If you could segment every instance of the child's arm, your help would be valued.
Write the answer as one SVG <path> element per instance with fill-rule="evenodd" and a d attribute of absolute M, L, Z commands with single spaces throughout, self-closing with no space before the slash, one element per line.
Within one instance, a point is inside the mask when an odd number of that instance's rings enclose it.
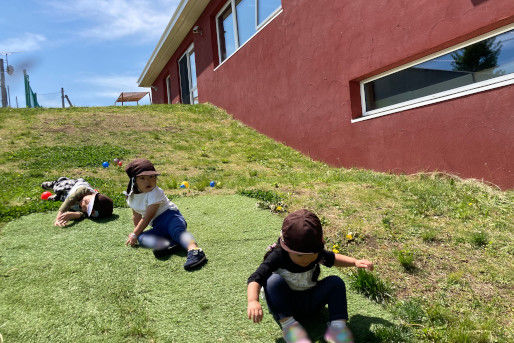
<path fill-rule="evenodd" d="M 58 211 L 55 222 L 54 223 L 55 226 L 63 227 L 67 224 L 69 220 L 75 219 L 76 220 L 81 218 L 85 215 L 84 214 L 83 212 L 76 212 L 72 211 L 64 212 Z"/>
<path fill-rule="evenodd" d="M 258 323 L 262 320 L 263 314 L 262 308 L 259 302 L 259 293 L 262 286 L 258 283 L 253 281 L 248 284 L 247 292 L 248 302 L 248 306 L 247 310 L 248 318 L 253 320 L 253 322 Z"/>
<path fill-rule="evenodd" d="M 77 203 L 86 195 L 91 194 L 88 188 L 83 186 L 77 188 L 73 194 L 69 194 L 59 209 L 55 220 L 54 225 L 62 227 L 66 225 L 69 220 L 74 219 L 78 219 L 83 216 L 82 212 L 70 212 L 69 210 L 73 205 Z"/>
<path fill-rule="evenodd" d="M 335 260 L 334 264 L 335 266 L 344 267 L 352 267 L 354 266 L 360 268 L 364 268 L 369 270 L 373 270 L 373 263 L 369 261 L 364 259 L 362 260 L 358 260 L 352 257 L 347 256 L 339 254 L 335 254 Z"/>
<path fill-rule="evenodd" d="M 133 219 L 135 227 L 133 232 L 129 234 L 128 238 L 125 245 L 131 244 L 129 245 L 134 246 L 137 242 L 137 238 L 144 230 L 148 225 L 155 215 L 160 205 L 159 203 L 158 203 L 147 206 L 145 213 L 145 216 L 143 217 L 139 214 L 134 214 Z M 136 224 L 136 220 L 139 219 Z"/>

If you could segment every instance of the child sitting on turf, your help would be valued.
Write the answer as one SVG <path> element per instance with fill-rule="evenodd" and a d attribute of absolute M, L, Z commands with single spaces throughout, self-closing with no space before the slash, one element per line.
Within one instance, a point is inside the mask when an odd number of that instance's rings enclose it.
<path fill-rule="evenodd" d="M 329 317 L 330 322 L 324 337 L 325 341 L 333 343 L 353 342 L 352 333 L 346 325 L 348 319 L 345 283 L 337 276 L 329 276 L 321 280 L 317 280 L 320 274 L 320 263 L 327 267 L 338 266 L 352 266 L 373 270 L 373 263 L 367 260 L 359 260 L 325 250 L 321 223 L 318 217 L 313 213 L 307 210 L 299 210 L 287 216 L 284 220 L 280 237 L 278 241 L 265 256 L 263 262 L 249 278 L 247 291 L 248 301 L 247 316 L 256 323 L 262 321 L 263 313 L 259 300 L 260 288 L 264 287 L 266 301 L 270 311 L 282 329 L 284 338 L 287 343 L 294 342 L 311 342 L 306 331 L 296 318 L 307 317 L 319 312 L 328 303 Z"/>
<path fill-rule="evenodd" d="M 132 208 L 134 229 L 129 235 L 126 244 L 133 246 L 137 243 L 144 247 L 153 249 L 155 257 L 163 257 L 170 254 L 180 245 L 187 250 L 187 257 L 183 268 L 190 270 L 200 267 L 207 262 L 205 254 L 197 245 L 191 233 L 187 231 L 187 223 L 175 204 L 168 199 L 161 188 L 156 187 L 157 173 L 152 163 L 146 159 L 136 159 L 127 165 L 126 172 L 130 179 L 126 193 L 128 206 Z M 152 226 L 151 230 L 144 231 L 148 225 Z"/>
<path fill-rule="evenodd" d="M 65 177 L 61 177 L 54 181 L 47 181 L 42 183 L 42 189 L 53 190 L 55 194 L 49 197 L 48 200 L 64 201 L 59 209 L 55 220 L 54 225 L 64 227 L 72 219 L 76 220 L 81 219 L 86 216 L 92 218 L 104 218 L 112 215 L 113 207 L 113 201 L 108 197 L 95 191 L 83 178 L 71 179 Z"/>

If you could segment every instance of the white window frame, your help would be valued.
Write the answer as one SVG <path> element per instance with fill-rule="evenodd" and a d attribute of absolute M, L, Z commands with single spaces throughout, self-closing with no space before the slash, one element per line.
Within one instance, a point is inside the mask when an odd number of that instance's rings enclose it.
<path fill-rule="evenodd" d="M 188 48 L 180 57 L 177 62 L 178 64 L 182 58 L 187 55 L 186 62 L 187 60 L 187 67 L 189 86 L 189 90 L 190 104 L 197 104 L 198 102 L 198 97 L 194 98 L 194 91 L 198 91 L 198 82 L 197 75 L 193 75 L 196 79 L 196 87 L 192 88 L 192 74 L 190 60 L 191 54 L 194 53 L 194 43 L 188 47 Z M 180 79 L 180 64 L 179 66 L 179 81 Z M 196 52 L 195 54 L 195 60 L 196 58 Z M 196 59 L 195 61 L 195 66 L 196 64 Z M 181 83 L 180 86 L 182 88 Z M 196 72 L 196 67 L 195 70 Z M 182 95 L 182 90 L 181 93 Z"/>
<path fill-rule="evenodd" d="M 279 15 L 282 11 L 282 0 L 281 1 L 281 5 L 273 12 L 260 24 L 258 24 L 258 5 L 260 0 L 256 0 L 255 13 L 255 33 L 249 37 L 247 41 L 240 45 L 237 24 L 237 14 L 235 2 L 237 0 L 228 0 L 218 13 L 215 18 L 217 37 L 219 64 L 214 70 L 214 71 L 218 68 L 228 60 L 247 43 L 256 35 L 268 24 Z M 233 18 L 233 25 L 235 44 L 235 49 L 233 53 L 225 58 L 225 60 L 221 60 L 220 32 L 219 27 L 219 18 L 222 14 L 229 6 L 231 6 Z"/>
<path fill-rule="evenodd" d="M 170 104 L 172 103 L 171 94 L 171 75 L 168 75 L 166 78 L 166 84 L 167 100 L 168 104 Z"/>
<path fill-rule="evenodd" d="M 509 74 L 483 81 L 441 92 L 411 100 L 369 111 L 366 111 L 364 84 L 409 68 L 447 54 L 486 39 L 493 37 L 514 29 L 514 23 L 506 26 L 476 37 L 451 47 L 406 64 L 361 81 L 360 84 L 360 91 L 362 116 L 351 120 L 352 123 L 375 118 L 439 102 L 481 92 L 492 89 L 514 84 L 514 73 Z"/>

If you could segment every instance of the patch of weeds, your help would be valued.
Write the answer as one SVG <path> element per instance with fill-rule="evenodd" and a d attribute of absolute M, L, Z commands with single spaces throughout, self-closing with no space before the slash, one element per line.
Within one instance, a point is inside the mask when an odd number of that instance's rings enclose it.
<path fill-rule="evenodd" d="M 384 227 L 385 228 L 389 230 L 392 228 L 392 221 L 390 217 L 386 216 L 382 218 L 382 224 Z"/>
<path fill-rule="evenodd" d="M 353 288 L 358 292 L 378 303 L 381 303 L 388 300 L 392 298 L 392 290 L 390 286 L 383 281 L 376 275 L 364 269 L 359 269 L 351 274 L 350 283 Z"/>
<path fill-rule="evenodd" d="M 481 230 L 477 230 L 471 233 L 470 239 L 470 243 L 475 247 L 477 248 L 481 248 L 487 245 L 489 240 L 489 236 L 487 232 L 482 229 Z"/>
<path fill-rule="evenodd" d="M 278 193 L 274 191 L 270 191 L 257 189 L 243 189 L 238 191 L 238 194 L 252 198 L 258 199 L 257 207 L 264 209 L 270 210 L 272 212 L 276 213 L 287 212 L 287 205 L 284 201 L 282 196 Z"/>
<path fill-rule="evenodd" d="M 157 141 L 160 141 L 161 139 L 161 137 L 159 133 L 157 132 L 151 132 L 150 137 L 151 135 L 151 138 Z"/>
<path fill-rule="evenodd" d="M 319 216 L 320 222 L 322 226 L 322 227 L 326 227 L 330 225 L 330 221 L 325 217 L 324 216 L 320 216 L 320 218 Z"/>
<path fill-rule="evenodd" d="M 398 302 L 395 305 L 393 312 L 400 318 L 405 321 L 409 323 L 421 324 L 423 322 L 428 318 L 423 308 L 421 300 L 417 298 L 410 298 L 412 299 L 403 300 Z"/>
<path fill-rule="evenodd" d="M 352 215 L 357 212 L 358 212 L 358 210 L 354 208 L 346 208 L 342 209 L 342 214 L 346 217 L 348 217 Z"/>
<path fill-rule="evenodd" d="M 414 263 L 415 257 L 415 252 L 411 250 L 407 249 L 402 249 L 397 251 L 396 250 L 396 255 L 397 259 L 400 263 L 404 269 L 406 271 L 410 273 L 415 271 L 416 267 Z"/>
<path fill-rule="evenodd" d="M 463 271 L 459 271 L 457 272 L 449 273 L 447 277 L 446 281 L 449 286 L 465 286 L 467 283 L 464 278 L 464 273 Z"/>
<path fill-rule="evenodd" d="M 97 166 L 101 166 L 102 161 L 111 161 L 113 157 L 122 158 L 131 152 L 124 148 L 110 145 L 92 146 L 71 146 L 35 147 L 22 149 L 4 153 L 2 157 L 7 160 L 18 161 L 23 168 L 42 171 L 43 170 L 70 169 Z"/>
<path fill-rule="evenodd" d="M 256 177 L 258 176 L 258 172 L 254 170 L 250 170 L 249 172 L 249 176 L 252 177 Z"/>
<path fill-rule="evenodd" d="M 447 330 L 446 335 L 449 342 L 468 342 L 479 343 L 500 342 L 492 335 L 496 328 L 496 326 L 493 319 L 482 318 L 478 320 L 467 315 L 454 325 L 448 327 Z"/>
<path fill-rule="evenodd" d="M 278 192 L 265 190 L 255 189 L 242 189 L 238 191 L 238 194 L 252 198 L 253 198 L 266 202 L 273 203 L 277 203 L 283 200 L 282 196 L 277 193 Z"/>
<path fill-rule="evenodd" d="M 161 182 L 162 182 L 163 189 L 177 189 L 179 186 L 178 182 L 176 179 L 169 177 L 165 177 L 167 178 L 160 178 L 162 179 L 158 181 Z"/>
<path fill-rule="evenodd" d="M 388 325 L 390 326 L 382 325 L 373 325 L 371 329 L 376 338 L 378 342 L 389 343 L 399 343 L 412 342 L 412 333 L 410 329 L 406 326 L 394 325 Z"/>
<path fill-rule="evenodd" d="M 428 243 L 434 243 L 438 241 L 439 241 L 438 236 L 437 237 L 438 231 L 435 229 L 432 228 L 424 231 L 423 231 L 421 235 L 423 242 Z"/>
<path fill-rule="evenodd" d="M 429 305 L 426 309 L 426 314 L 429 321 L 435 326 L 445 326 L 450 322 L 454 320 L 452 316 L 451 311 L 447 306 L 444 306 L 438 303 Z"/>

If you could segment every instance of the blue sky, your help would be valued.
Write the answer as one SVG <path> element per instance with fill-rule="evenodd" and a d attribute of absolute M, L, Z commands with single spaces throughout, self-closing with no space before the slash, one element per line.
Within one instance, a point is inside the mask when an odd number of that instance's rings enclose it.
<path fill-rule="evenodd" d="M 6 82 L 10 89 L 11 106 L 16 107 L 15 95 L 21 108 L 25 106 L 22 68 L 27 69 L 33 91 L 37 93 L 39 103 L 45 107 L 61 107 L 60 89 L 63 88 L 73 104 L 77 106 L 101 106 L 112 105 L 121 91 L 148 91 L 148 89 L 137 87 L 137 80 L 176 8 L 180 0 L 5 0 L 1 2 L 0 19 L 0 53 L 9 52 L 19 52 L 8 56 L 9 64 L 14 66 L 16 72 L 12 75 L 6 75 Z M 148 104 L 149 100 L 148 95 L 139 104 Z"/>

